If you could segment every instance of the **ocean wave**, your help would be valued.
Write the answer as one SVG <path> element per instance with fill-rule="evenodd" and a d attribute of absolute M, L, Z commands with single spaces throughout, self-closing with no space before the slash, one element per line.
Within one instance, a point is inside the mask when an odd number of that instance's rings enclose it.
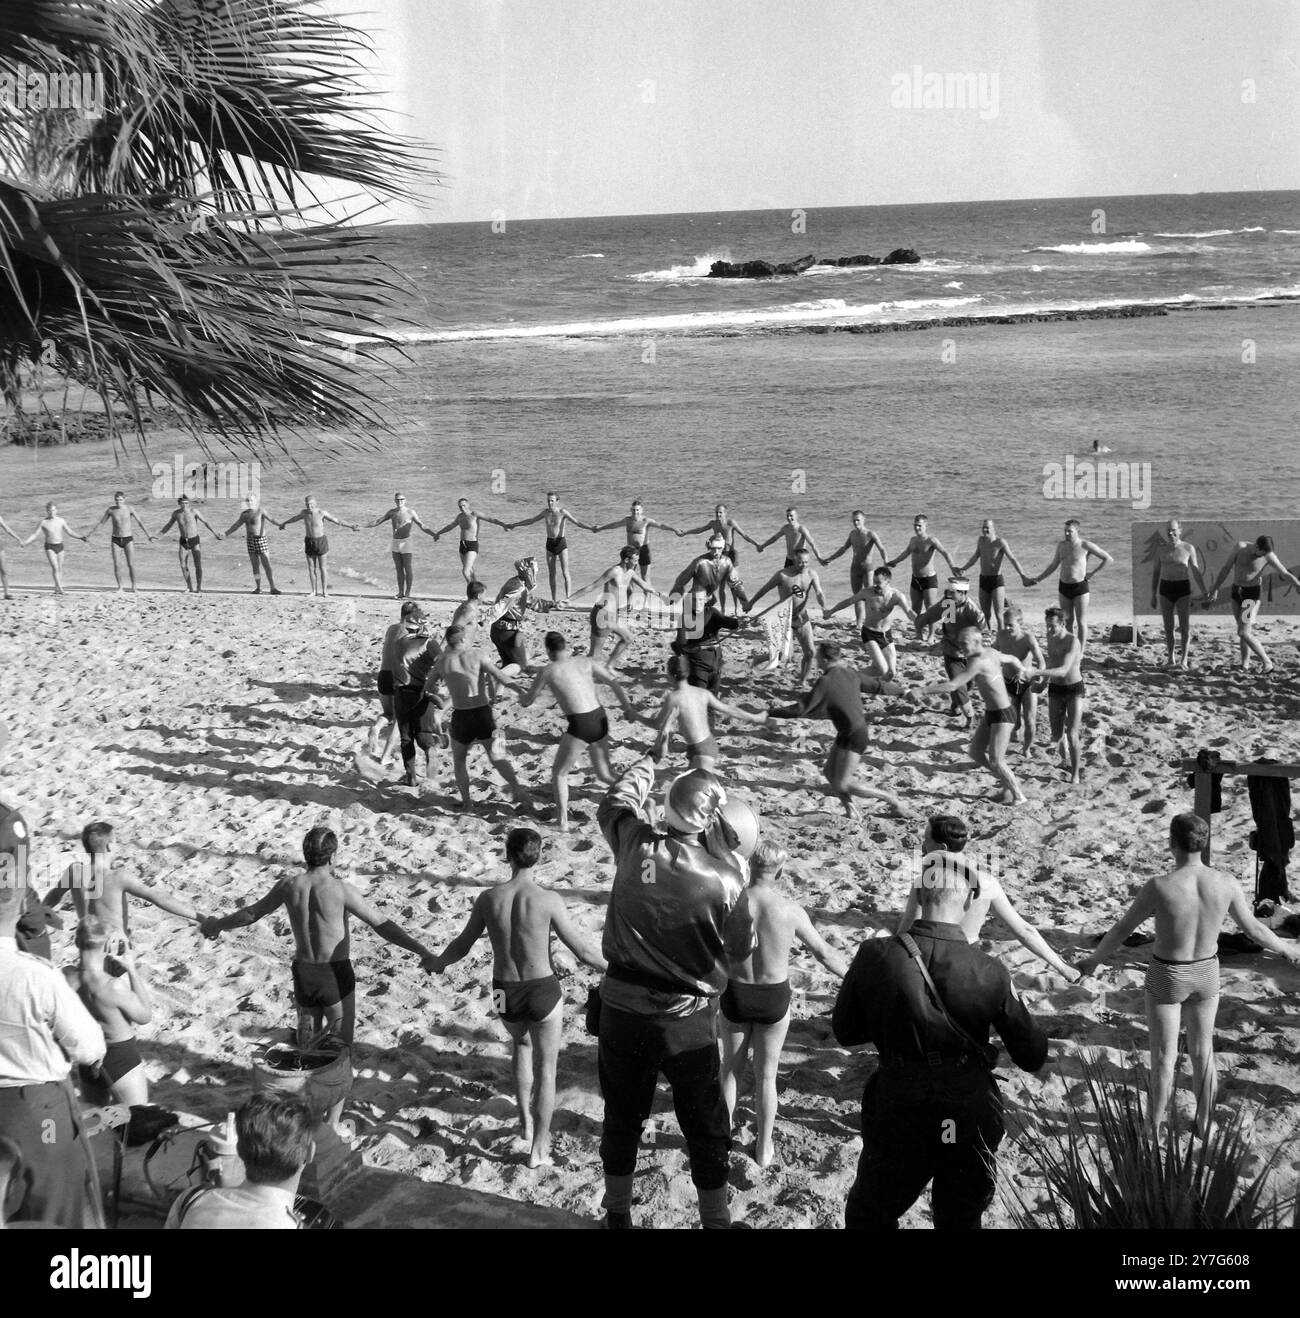
<path fill-rule="evenodd" d="M 1276 229 L 1271 231 L 1278 234 L 1291 235 L 1300 235 L 1300 229 L 1288 229 L 1285 228 L 1281 229 Z"/>
<path fill-rule="evenodd" d="M 1031 250 L 1041 252 L 1053 252 L 1067 254 L 1083 254 L 1087 255 L 1108 253 L 1123 254 L 1143 254 L 1154 250 L 1150 244 L 1136 240 L 1129 239 L 1116 241 L 1053 245 L 1035 247 Z"/>
<path fill-rule="evenodd" d="M 692 263 L 674 265 L 663 270 L 644 272 L 631 275 L 630 279 L 639 282 L 667 282 L 706 278 L 713 263 L 719 260 L 731 260 L 729 248 L 696 256 Z"/>
<path fill-rule="evenodd" d="M 601 253 L 581 253 L 564 258 L 568 260 L 585 259 L 605 259 L 605 254 Z"/>
<path fill-rule="evenodd" d="M 1179 232 L 1155 233 L 1154 237 L 1184 239 L 1196 239 L 1227 236 L 1238 233 L 1246 233 L 1265 232 L 1263 226 L 1252 226 L 1238 229 L 1218 229 L 1210 231 L 1196 232 Z"/>

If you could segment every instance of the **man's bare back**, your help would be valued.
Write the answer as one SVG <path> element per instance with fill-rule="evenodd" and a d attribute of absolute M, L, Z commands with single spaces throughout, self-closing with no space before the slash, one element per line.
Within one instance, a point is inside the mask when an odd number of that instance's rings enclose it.
<path fill-rule="evenodd" d="M 596 665 L 586 656 L 568 656 L 550 661 L 539 676 L 540 680 L 539 690 L 551 689 L 562 712 L 567 715 L 588 713 L 601 707 L 595 688 Z"/>
<path fill-rule="evenodd" d="M 1168 961 L 1189 961 L 1207 957 L 1217 952 L 1217 942 L 1224 920 L 1235 898 L 1243 900 L 1240 888 L 1236 881 L 1196 860 L 1190 860 L 1188 864 L 1150 881 L 1154 906 L 1156 936 L 1153 954 Z"/>
<path fill-rule="evenodd" d="M 492 945 L 494 960 L 493 977 L 506 983 L 539 979 L 552 974 L 550 955 L 550 930 L 558 914 L 561 924 L 564 920 L 564 906 L 557 896 L 539 887 L 525 874 L 481 894 L 475 905 L 485 925 Z"/>
<path fill-rule="evenodd" d="M 280 883 L 281 899 L 292 926 L 298 958 L 304 962 L 327 963 L 350 958 L 349 888 L 328 868 L 308 870 L 288 876 Z"/>

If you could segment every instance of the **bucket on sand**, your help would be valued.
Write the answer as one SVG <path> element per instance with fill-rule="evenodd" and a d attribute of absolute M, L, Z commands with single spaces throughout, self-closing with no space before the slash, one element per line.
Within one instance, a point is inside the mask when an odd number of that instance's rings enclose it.
<path fill-rule="evenodd" d="M 276 1031 L 259 1042 L 252 1053 L 253 1091 L 297 1096 L 307 1103 L 317 1121 L 321 1121 L 332 1108 L 343 1103 L 352 1087 L 351 1050 L 337 1038 L 329 1037 L 307 1049 L 298 1047 L 293 1030 Z"/>

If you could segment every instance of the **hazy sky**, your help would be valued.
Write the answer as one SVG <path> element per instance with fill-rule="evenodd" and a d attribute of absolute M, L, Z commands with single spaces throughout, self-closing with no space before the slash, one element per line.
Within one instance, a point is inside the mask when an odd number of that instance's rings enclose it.
<path fill-rule="evenodd" d="M 401 219 L 469 220 L 761 208 L 783 208 L 1025 197 L 1300 188 L 1300 5 L 1286 0 L 656 0 L 366 0 L 365 25 L 377 40 L 377 82 L 405 131 L 436 148 L 447 184 L 424 211 Z M 962 107 L 957 101 L 959 75 L 971 75 L 980 102 Z M 929 78 L 931 104 L 909 104 Z"/>

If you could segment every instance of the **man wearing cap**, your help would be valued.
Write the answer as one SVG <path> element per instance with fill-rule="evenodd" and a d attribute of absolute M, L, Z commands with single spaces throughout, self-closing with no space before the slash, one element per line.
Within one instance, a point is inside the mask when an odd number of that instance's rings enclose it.
<path fill-rule="evenodd" d="M 940 633 L 941 653 L 946 675 L 949 680 L 965 670 L 966 664 L 956 637 L 964 628 L 973 627 L 983 630 L 984 616 L 969 598 L 970 583 L 965 577 L 954 576 L 949 578 L 948 586 L 939 602 L 919 614 L 916 621 L 918 629 L 930 629 L 935 622 L 941 622 Z M 962 686 L 953 691 L 950 698 L 950 715 L 962 714 L 967 729 L 972 725 L 973 709 L 968 687 Z"/>
<path fill-rule="evenodd" d="M 521 632 L 528 609 L 539 607 L 539 602 L 534 600 L 537 566 L 535 558 L 527 557 L 515 561 L 515 573 L 500 589 L 491 613 L 490 638 L 496 647 L 503 665 L 516 664 L 521 672 L 527 669 L 527 651 Z"/>
<path fill-rule="evenodd" d="M 729 587 L 739 606 L 748 610 L 749 600 L 736 570 L 734 560 L 726 554 L 727 543 L 722 533 L 716 533 L 707 541 L 707 552 L 695 558 L 676 579 L 670 593 L 676 595 L 691 593 L 698 599 L 702 595 L 706 604 L 721 608 L 724 600 L 723 592 Z"/>
<path fill-rule="evenodd" d="M 439 642 L 427 632 L 424 613 L 417 604 L 408 612 L 404 607 L 402 622 L 405 634 L 395 637 L 391 657 L 394 691 L 394 714 L 399 733 L 404 770 L 403 785 L 414 787 L 418 785 L 416 773 L 416 745 L 425 751 L 425 777 L 428 771 L 428 752 L 441 732 L 440 712 L 443 702 L 426 691 L 426 682 L 441 651 Z"/>
<path fill-rule="evenodd" d="M 647 758 L 634 765 L 608 789 L 596 818 L 617 862 L 601 947 L 609 966 L 600 989 L 598 1076 L 605 1107 L 600 1150 L 605 1176 L 606 1227 L 630 1228 L 633 1181 L 642 1128 L 652 1111 L 657 1080 L 662 1073 L 672 1089 L 674 1106 L 686 1145 L 702 1223 L 707 1229 L 730 1226 L 727 1195 L 730 1124 L 721 1085 L 715 1005 L 728 980 L 725 941 L 726 919 L 745 887 L 744 867 L 736 848 L 740 840 L 720 812 L 727 795 L 716 776 L 696 769 L 672 781 L 665 798 L 664 830 L 650 824 L 647 803 L 654 784 L 654 762 Z"/>

